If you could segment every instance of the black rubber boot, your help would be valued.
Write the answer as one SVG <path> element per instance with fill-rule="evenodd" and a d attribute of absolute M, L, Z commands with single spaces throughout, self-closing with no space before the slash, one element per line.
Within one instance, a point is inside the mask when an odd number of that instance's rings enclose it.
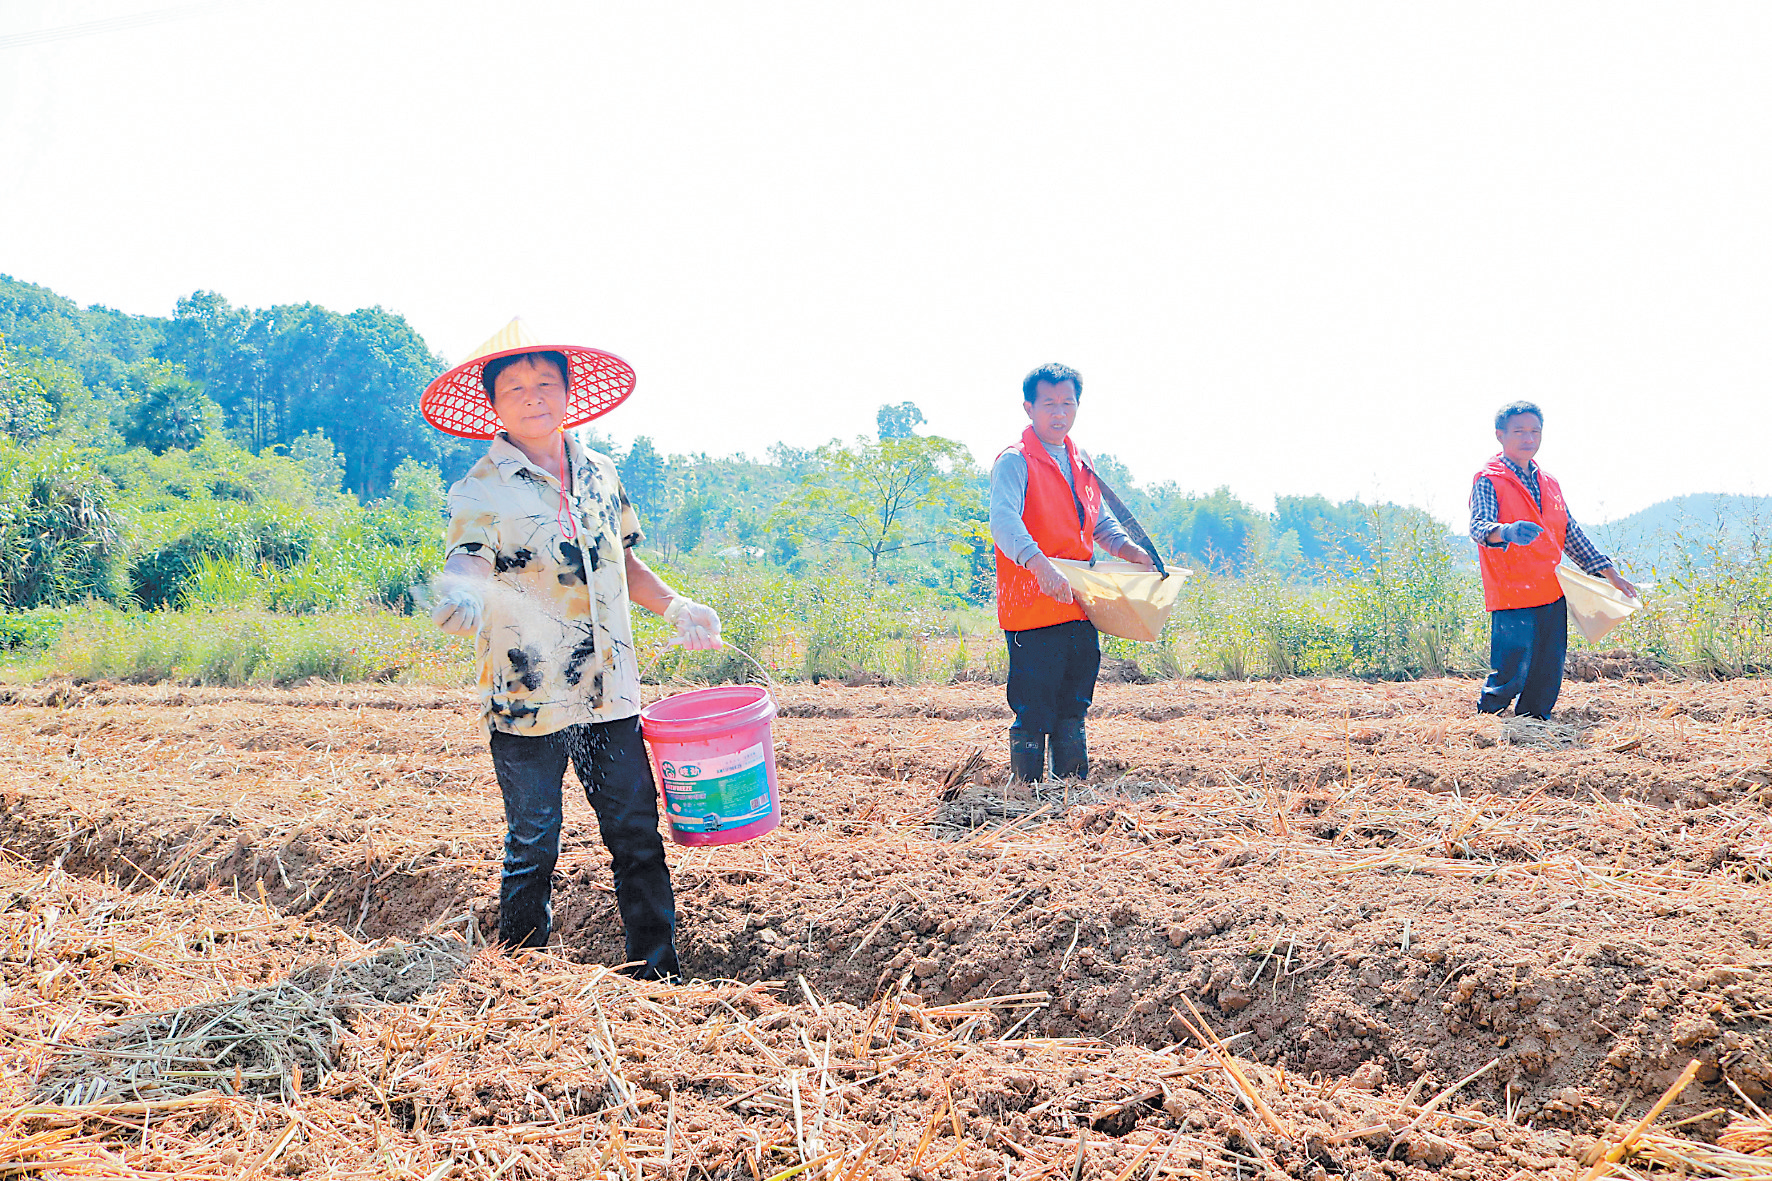
<path fill-rule="evenodd" d="M 1047 734 L 1012 726 L 1010 730 L 1010 766 L 1013 779 L 1028 782 L 1040 782 L 1045 776 Z"/>
<path fill-rule="evenodd" d="M 1084 718 L 1066 718 L 1059 721 L 1051 736 L 1051 756 L 1053 777 L 1060 779 L 1086 779 L 1089 772 L 1087 745 Z"/>

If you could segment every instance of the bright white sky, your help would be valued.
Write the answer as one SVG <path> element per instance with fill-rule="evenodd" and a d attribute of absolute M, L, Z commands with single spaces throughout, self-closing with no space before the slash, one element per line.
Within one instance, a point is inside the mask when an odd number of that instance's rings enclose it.
<path fill-rule="evenodd" d="M 156 0 L 5 0 L 0 5 L 0 271 L 131 312 L 162 314 L 199 287 L 251 306 L 300 301 L 397 309 L 452 361 L 519 312 L 543 333 L 620 352 L 639 369 L 637 395 L 601 424 L 619 440 L 650 433 L 662 450 L 724 453 L 871 432 L 877 405 L 909 399 L 984 462 L 1020 432 L 1019 377 L 1046 358 L 1074 364 L 1086 377 L 1079 442 L 1127 461 L 1138 478 L 1204 491 L 1223 483 L 1265 509 L 1276 492 L 1400 499 L 1456 518 L 1472 471 L 1494 448 L 1487 418 L 1503 399 L 1531 396 L 1548 407 L 1545 465 L 1560 476 L 1579 517 L 1598 523 L 1684 491 L 1761 492 L 1772 411 L 1772 4 L 1389 4 L 663 3 L 235 2 L 187 6 L 152 24 L 117 19 L 167 10 Z"/>

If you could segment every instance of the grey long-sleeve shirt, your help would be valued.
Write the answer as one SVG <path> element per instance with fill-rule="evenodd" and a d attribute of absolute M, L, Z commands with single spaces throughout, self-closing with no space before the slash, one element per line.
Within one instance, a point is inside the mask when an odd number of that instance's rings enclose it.
<path fill-rule="evenodd" d="M 1024 567 L 1040 550 L 1023 521 L 1028 479 L 1027 460 L 1013 448 L 1000 456 L 993 467 L 990 482 L 990 527 L 994 542 L 1003 553 Z M 1094 541 L 1110 554 L 1115 555 L 1132 542 L 1109 508 L 1103 503 L 1094 533 Z M 1074 478 L 1065 446 L 1045 447 L 1074 489 Z"/>

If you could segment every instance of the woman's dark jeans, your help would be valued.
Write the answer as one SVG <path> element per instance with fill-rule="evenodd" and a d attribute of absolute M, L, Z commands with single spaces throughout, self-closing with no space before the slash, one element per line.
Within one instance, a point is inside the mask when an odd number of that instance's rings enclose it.
<path fill-rule="evenodd" d="M 674 897 L 659 829 L 655 783 L 636 717 L 611 722 L 580 724 L 548 735 L 527 736 L 493 732 L 490 749 L 502 793 L 507 824 L 499 922 L 499 941 L 511 947 L 545 947 L 551 932 L 551 880 L 558 856 L 562 824 L 562 789 L 566 765 L 570 760 L 598 818 L 601 836 L 612 857 L 616 899 L 625 929 L 627 960 L 642 962 L 634 973 L 652 979 L 680 974 L 674 943 Z"/>

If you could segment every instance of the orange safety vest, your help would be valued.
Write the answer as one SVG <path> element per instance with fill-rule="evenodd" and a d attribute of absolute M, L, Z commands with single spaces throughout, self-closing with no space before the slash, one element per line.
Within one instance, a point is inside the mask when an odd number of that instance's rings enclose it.
<path fill-rule="evenodd" d="M 1498 454 L 1477 473 L 1473 480 L 1488 478 L 1495 488 L 1500 523 L 1525 520 L 1539 524 L 1545 530 L 1531 545 L 1498 547 L 1478 545 L 1486 609 L 1490 611 L 1545 606 L 1564 596 L 1555 572 L 1566 542 L 1570 516 L 1558 482 L 1540 467 L 1537 473 L 1543 508 L 1535 502 L 1528 488 Z"/>
<path fill-rule="evenodd" d="M 1065 445 L 1075 482 L 1075 492 L 1031 428 L 1025 429 L 1020 442 L 1002 452 L 1020 451 L 1029 472 L 1022 520 L 1042 553 L 1051 558 L 1067 558 L 1087 561 L 1093 554 L 1095 529 L 1101 513 L 1101 496 L 1095 473 L 1068 436 Z M 1022 631 L 1087 618 L 1079 602 L 1061 603 L 1042 592 L 1034 575 L 1011 559 L 998 547 L 995 552 L 999 625 L 1006 631 Z"/>

